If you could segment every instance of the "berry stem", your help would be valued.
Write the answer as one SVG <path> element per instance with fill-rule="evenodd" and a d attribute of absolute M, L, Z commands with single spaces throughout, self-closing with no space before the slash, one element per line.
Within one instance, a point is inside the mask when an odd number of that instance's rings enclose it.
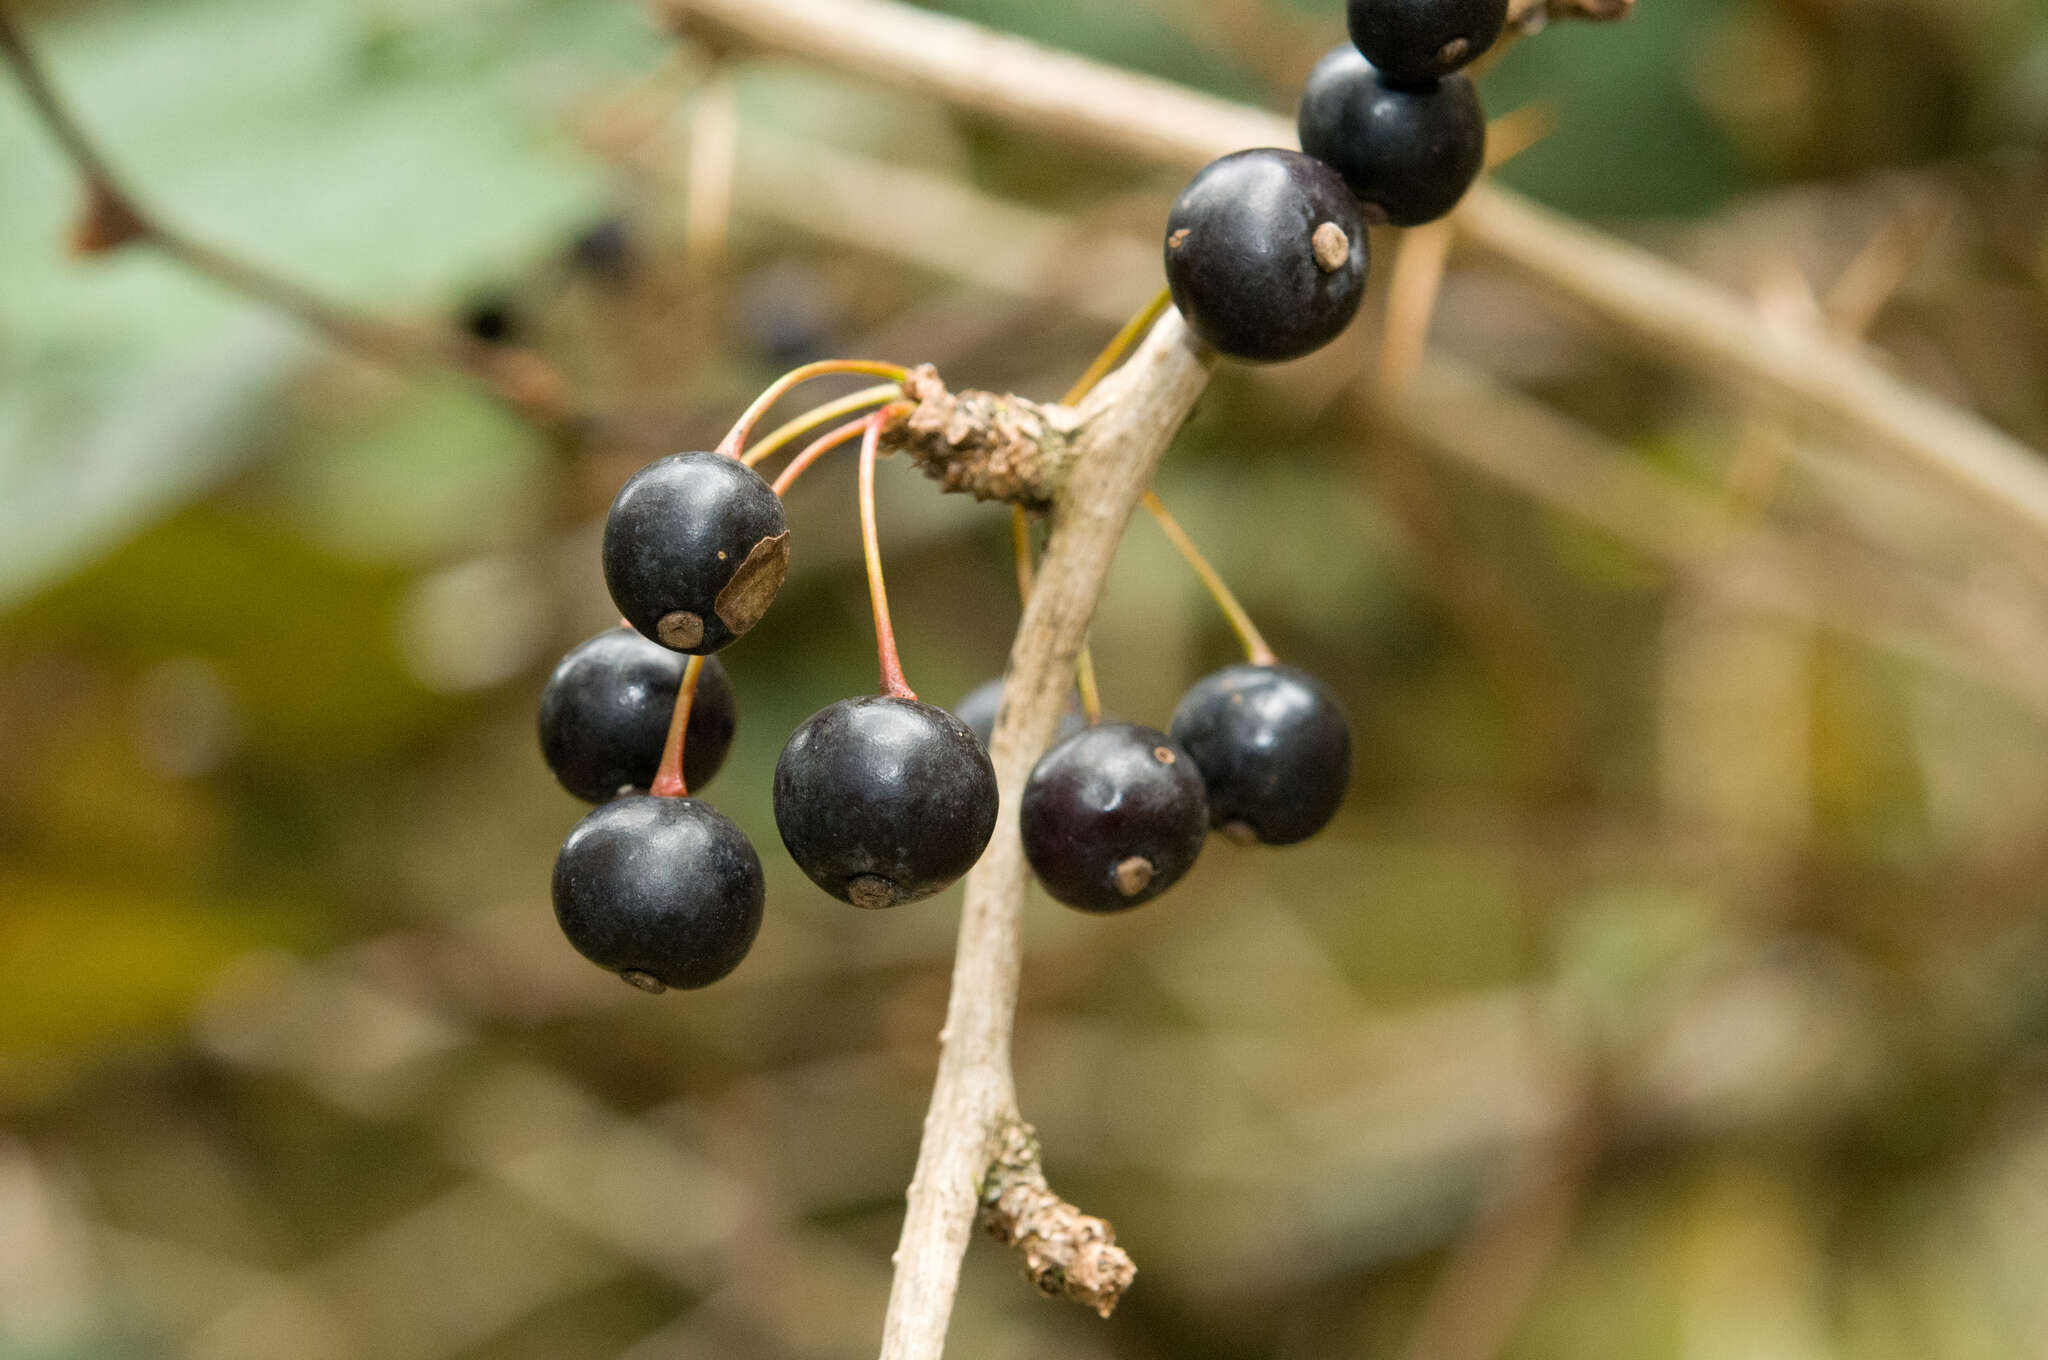
<path fill-rule="evenodd" d="M 1090 726 L 1100 725 L 1102 718 L 1102 709 L 1091 647 L 1084 642 L 1077 656 L 1075 670 L 1076 684 L 1084 716 Z"/>
<path fill-rule="evenodd" d="M 1273 665 L 1277 658 L 1238 599 L 1154 491 L 1147 490 L 1142 497 L 1142 503 L 1200 579 L 1224 615 L 1245 649 L 1248 658 L 1254 665 Z"/>
<path fill-rule="evenodd" d="M 778 496 L 784 495 L 813 463 L 827 453 L 859 436 L 879 422 L 871 415 L 841 425 L 815 441 L 792 459 L 771 486 Z"/>
<path fill-rule="evenodd" d="M 1064 405 L 1075 405 L 1110 373 L 1130 350 L 1146 333 L 1172 303 L 1170 290 L 1163 289 L 1141 311 L 1132 317 L 1093 361 L 1062 399 Z"/>
<path fill-rule="evenodd" d="M 662 758 L 650 791 L 656 797 L 686 797 L 688 792 L 683 775 L 683 762 L 686 734 L 695 695 L 705 663 L 704 656 L 691 656 L 684 670 L 664 747 Z"/>
<path fill-rule="evenodd" d="M 740 461 L 753 468 L 802 436 L 837 419 L 889 401 L 902 393 L 900 384 L 890 383 L 869 388 L 815 408 L 791 420 L 748 448 Z"/>
<path fill-rule="evenodd" d="M 884 417 L 879 413 L 866 419 L 861 452 L 859 479 L 859 504 L 864 555 L 874 618 L 883 692 L 894 697 L 914 701 L 917 697 L 904 676 L 888 603 L 880 553 L 876 511 L 875 474 Z"/>
<path fill-rule="evenodd" d="M 899 385 L 908 380 L 910 373 L 904 366 L 866 360 L 828 360 L 803 365 L 779 378 L 752 403 L 718 447 L 717 452 L 737 458 L 742 456 L 754 427 L 769 408 L 795 387 L 816 378 L 838 374 L 861 374 L 888 378 Z"/>

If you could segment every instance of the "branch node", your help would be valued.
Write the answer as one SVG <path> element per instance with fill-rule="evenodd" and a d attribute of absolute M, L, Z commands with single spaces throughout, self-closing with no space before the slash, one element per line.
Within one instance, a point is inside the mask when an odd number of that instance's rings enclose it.
<path fill-rule="evenodd" d="M 998 1125 L 991 1140 L 991 1164 L 980 1193 L 981 1222 L 988 1233 L 1000 1243 L 1018 1248 L 1024 1257 L 1027 1276 L 1036 1288 L 1051 1298 L 1063 1296 L 1108 1319 L 1137 1274 L 1130 1256 L 1116 1245 L 1114 1229 L 1107 1221 L 1082 1212 L 1053 1193 L 1042 1170 L 1040 1147 L 1033 1127 L 1012 1115 Z"/>
<path fill-rule="evenodd" d="M 102 179 L 88 178 L 85 201 L 71 231 L 68 248 L 75 257 L 87 257 L 108 253 L 134 242 L 148 239 L 153 233 L 151 222 L 121 192 Z"/>
<path fill-rule="evenodd" d="M 950 392 L 934 368 L 926 364 L 913 371 L 903 390 L 915 407 L 890 419 L 882 434 L 891 451 L 904 451 L 947 492 L 963 492 L 983 501 L 996 500 L 1039 511 L 1049 507 L 1071 461 L 1073 441 L 1084 422 L 1075 409 L 980 391 Z"/>

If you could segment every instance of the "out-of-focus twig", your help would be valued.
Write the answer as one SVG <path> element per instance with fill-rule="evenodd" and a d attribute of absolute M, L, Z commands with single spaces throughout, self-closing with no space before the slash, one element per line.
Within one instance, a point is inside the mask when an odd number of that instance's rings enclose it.
<path fill-rule="evenodd" d="M 1768 326 L 1746 302 L 1661 258 L 1489 185 L 1480 185 L 1455 216 L 1460 242 L 1559 291 L 1609 321 L 1799 419 L 1810 419 L 1897 455 L 2033 538 L 2048 539 L 2048 470 L 2038 455 L 1982 420 L 1893 377 L 1858 350 L 1821 332 L 1783 331 Z M 1281 117 L 889 0 L 655 0 L 667 20 L 682 33 L 703 35 L 725 50 L 785 55 L 851 72 L 1087 147 L 1169 166 L 1192 167 L 1244 147 L 1291 144 L 1293 125 Z"/>
<path fill-rule="evenodd" d="M 466 374 L 507 407 L 545 427 L 561 428 L 568 422 L 563 382 L 552 366 L 531 353 L 488 345 L 448 330 L 400 323 L 353 311 L 172 227 L 130 191 L 59 95 L 38 59 L 10 2 L 0 0 L 0 58 L 12 70 L 41 122 L 82 178 L 86 204 L 72 235 L 72 249 L 81 254 L 98 254 L 132 244 L 148 244 L 189 270 L 247 298 L 290 315 L 339 346 L 372 361 L 399 368 L 444 367 Z"/>
<path fill-rule="evenodd" d="M 1975 680 L 2048 715 L 2048 637 L 2036 623 L 1964 588 L 1921 577 L 1903 563 L 1875 561 L 1868 553 L 1798 538 L 1754 524 L 1731 534 L 1723 502 L 1645 467 L 1643 461 L 1572 420 L 1456 361 L 1440 355 L 1425 365 L 1407 399 L 1380 409 L 1397 431 L 1450 459 L 1523 492 L 1670 564 L 1713 591 L 1737 595 L 1755 607 L 1839 629 L 1885 652 Z"/>
<path fill-rule="evenodd" d="M 1032 1284 L 1048 1295 L 1063 1296 L 1108 1318 L 1135 1277 L 1135 1268 L 1128 1254 L 1116 1245 L 1114 1230 L 1104 1220 L 1080 1212 L 1049 1189 L 1034 1129 L 1014 1119 L 997 1130 L 994 1162 L 981 1193 L 981 1218 L 985 1228 L 994 1238 L 1023 1252 Z"/>
<path fill-rule="evenodd" d="M 1511 27 L 1525 31 L 1534 31 L 1553 19 L 1580 19 L 1606 21 L 1621 19 L 1632 11 L 1635 0 L 1510 0 L 1508 22 Z"/>
<path fill-rule="evenodd" d="M 1823 298 L 1815 295 L 1809 282 L 1788 263 L 1783 277 L 1758 292 L 1757 311 L 1784 328 L 1822 329 L 1848 344 L 1862 341 L 1909 274 L 1945 215 L 1924 208 L 1892 217 L 1852 258 Z M 1780 421 L 1753 415 L 1745 421 L 1735 456 L 1725 480 L 1732 512 L 1740 518 L 1753 518 L 1766 508 L 1792 451 L 1792 435 Z"/>
<path fill-rule="evenodd" d="M 722 66 L 714 68 L 697 89 L 691 126 L 685 209 L 685 263 L 692 277 L 700 280 L 715 274 L 727 251 L 737 170 L 737 100 L 732 74 Z"/>
<path fill-rule="evenodd" d="M 1402 1352 L 1404 1360 L 1491 1360 L 1505 1348 L 1553 1259 L 1568 1238 L 1596 1164 L 1604 1135 L 1589 1105 L 1548 1138 L 1524 1151 L 1493 1203 L 1453 1249 L 1426 1298 Z"/>

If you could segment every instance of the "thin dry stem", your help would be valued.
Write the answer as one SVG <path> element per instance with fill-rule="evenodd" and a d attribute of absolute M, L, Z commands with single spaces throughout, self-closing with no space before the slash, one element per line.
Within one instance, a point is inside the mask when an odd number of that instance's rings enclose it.
<path fill-rule="evenodd" d="M 1033 763 L 1052 738 L 1065 708 L 1077 658 L 1119 541 L 1158 461 L 1207 384 L 1215 360 L 1188 332 L 1177 312 L 1168 311 L 1130 361 L 1103 383 L 1081 409 L 1068 478 L 1056 501 L 1051 532 L 1012 651 L 991 752 L 1006 809 L 985 855 L 968 880 L 938 1073 L 900 1240 L 881 1354 L 884 1360 L 934 1360 L 942 1354 L 960 1267 L 1000 1131 L 1017 1117 L 1010 1044 L 1022 958 L 1021 919 L 1027 871 L 1014 812 Z"/>

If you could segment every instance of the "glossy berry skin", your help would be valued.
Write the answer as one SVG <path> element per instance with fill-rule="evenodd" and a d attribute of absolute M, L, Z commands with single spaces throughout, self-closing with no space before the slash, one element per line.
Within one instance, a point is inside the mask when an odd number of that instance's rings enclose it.
<path fill-rule="evenodd" d="M 800 868 L 824 891 L 861 908 L 880 909 L 930 897 L 963 876 L 977 862 L 995 827 L 999 801 L 993 766 L 967 726 L 947 711 L 915 700 L 869 695 L 838 702 L 813 715 L 792 735 L 778 762 L 773 785 L 774 812 L 784 844 Z"/>
<path fill-rule="evenodd" d="M 1348 0 L 1347 20 L 1352 41 L 1370 63 L 1395 81 L 1416 81 L 1440 78 L 1462 69 L 1492 47 L 1505 27 L 1509 0 Z"/>
<path fill-rule="evenodd" d="M 1171 723 L 1172 736 L 1189 752 L 1205 783 L 1212 824 L 1239 843 L 1294 844 L 1307 839 L 1326 827 L 1342 803 L 1351 775 L 1350 721 L 1333 693 L 1315 677 L 1291 667 L 1241 664 L 1214 673 L 1197 682 L 1179 703 Z"/>
<path fill-rule="evenodd" d="M 1370 244 L 1361 208 L 1339 175 L 1324 163 L 1292 150 L 1254 149 L 1222 158 L 1201 171 L 1180 195 L 1168 219 L 1164 267 L 1175 304 L 1196 333 L 1218 352 L 1245 361 L 1272 362 L 1300 357 L 1322 347 L 1341 333 L 1356 315 L 1365 292 Z"/>
<path fill-rule="evenodd" d="M 761 865 L 753 847 L 738 827 L 708 804 L 695 799 L 630 796 L 607 804 L 588 814 L 564 842 L 554 868 L 552 891 L 557 920 L 569 941 L 584 957 L 646 990 L 701 988 L 728 975 L 747 955 L 762 921 L 765 889 Z"/>
<path fill-rule="evenodd" d="M 1305 88 L 1299 112 L 1299 132 L 1304 151 L 1336 169 L 1373 217 L 1403 227 L 1423 225 L 1447 215 L 1466 193 L 1484 164 L 1486 130 L 1484 113 L 1471 79 L 1461 74 L 1416 84 L 1389 81 L 1351 46 L 1335 48 L 1317 65 Z"/>
<path fill-rule="evenodd" d="M 647 791 L 657 772 L 686 660 L 622 626 L 599 634 L 573 649 L 553 671 L 542 691 L 538 723 L 540 743 L 547 764 L 564 789 L 587 802 L 602 803 L 622 794 Z M 684 781 L 691 790 L 700 791 L 722 767 L 735 734 L 737 709 L 736 694 L 721 662 L 707 658 L 693 700 L 684 744 Z"/>
<path fill-rule="evenodd" d="M 1209 815 L 1202 779 L 1191 758 L 1164 733 L 1135 724 L 1113 723 L 1089 728 L 1051 749 L 1034 768 L 1021 801 L 1020 821 L 1024 850 L 1035 873 L 1052 897 L 1084 912 L 1113 912 L 1140 905 L 1169 889 L 1193 866 L 1207 835 Z"/>
<path fill-rule="evenodd" d="M 693 654 L 713 654 L 751 629 L 768 609 L 788 572 L 788 529 L 781 500 L 758 474 L 730 457 L 702 452 L 668 456 L 648 465 L 626 483 L 612 505 L 604 532 L 602 560 L 607 587 L 624 618 L 644 635 L 673 650 Z"/>
<path fill-rule="evenodd" d="M 984 749 L 990 746 L 1002 699 L 1004 682 L 1001 676 L 982 683 L 952 707 L 952 712 L 968 726 Z M 1070 695 L 1067 712 L 1063 716 L 1054 738 L 1055 743 L 1074 735 L 1087 724 L 1080 710 L 1079 695 Z"/>

